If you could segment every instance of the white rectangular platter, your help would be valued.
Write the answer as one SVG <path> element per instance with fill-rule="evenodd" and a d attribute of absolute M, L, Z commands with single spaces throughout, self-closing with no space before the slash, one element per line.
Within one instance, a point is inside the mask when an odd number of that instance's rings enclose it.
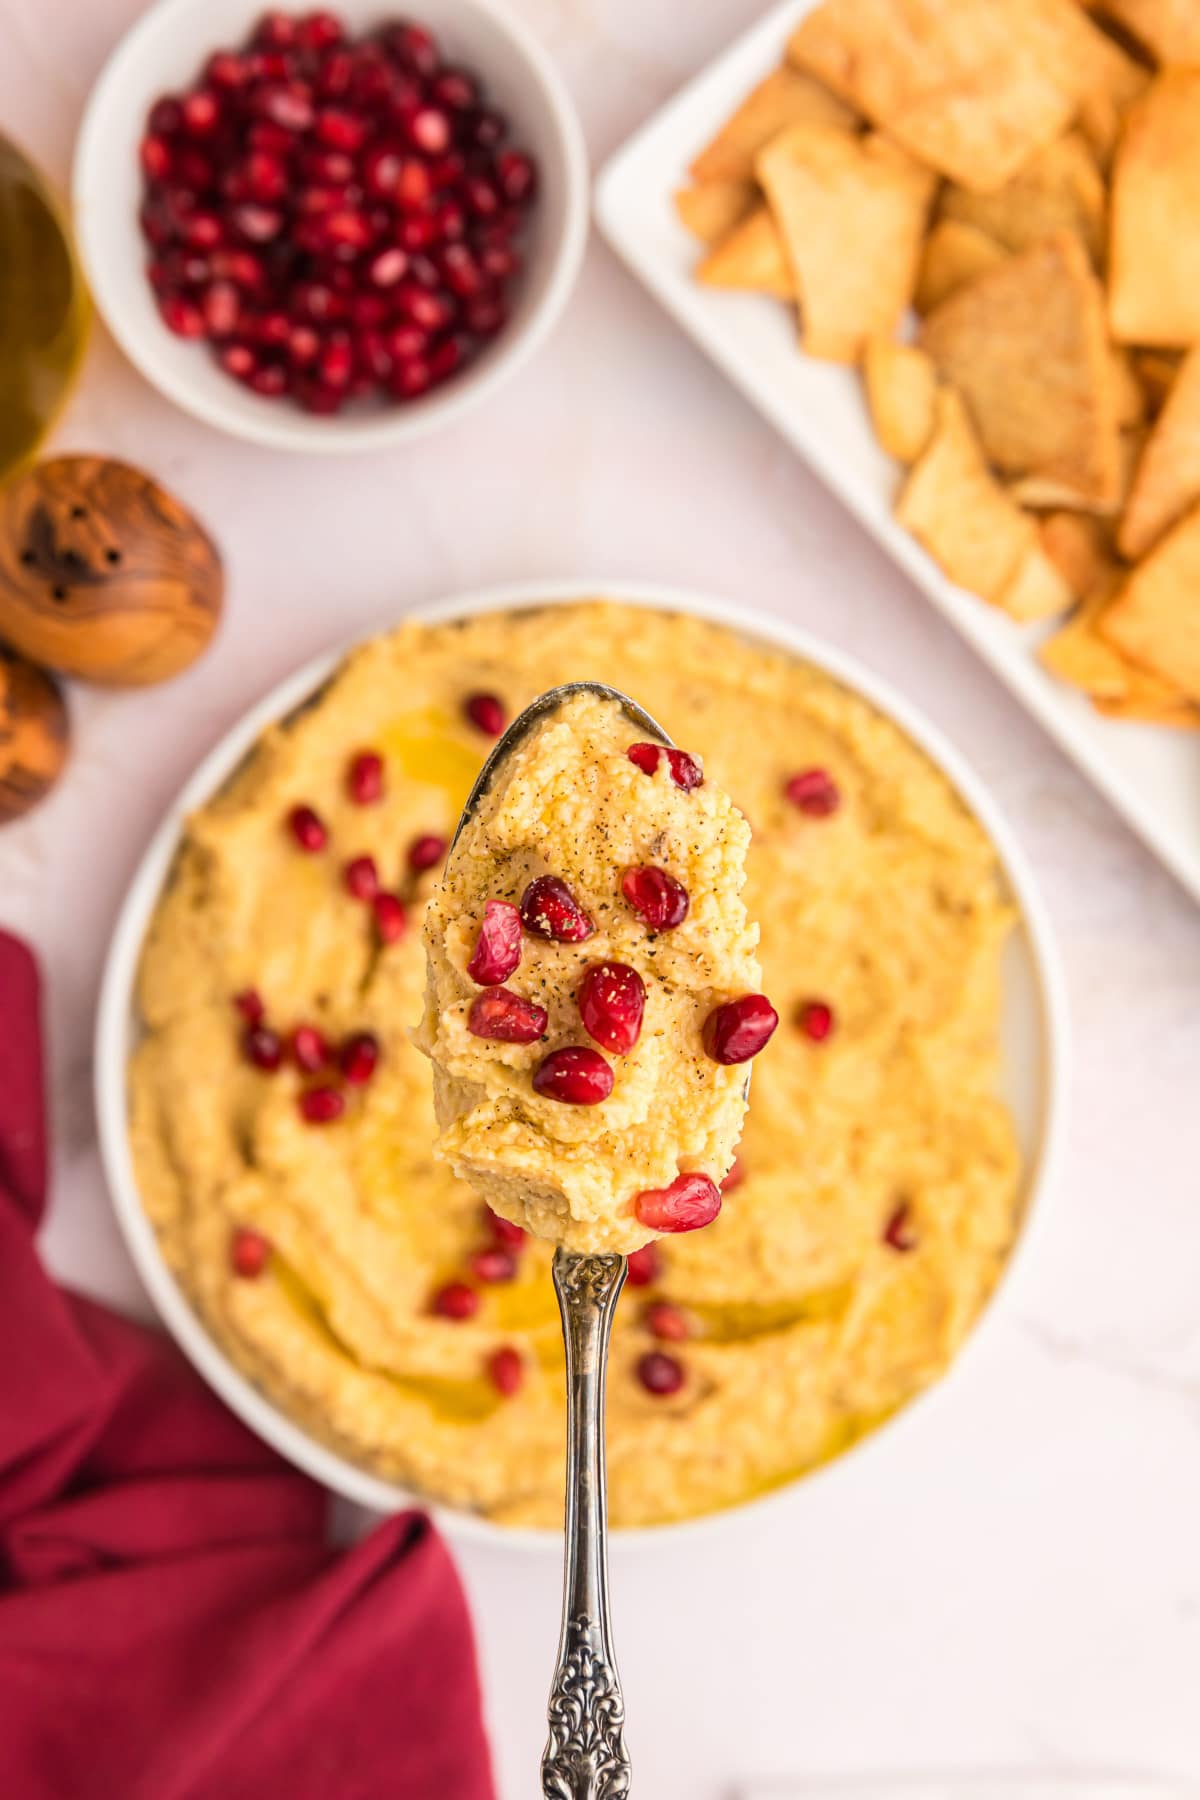
<path fill-rule="evenodd" d="M 807 358 L 799 351 L 793 310 L 770 297 L 706 289 L 691 278 L 699 248 L 676 218 L 672 196 L 686 181 L 688 164 L 754 84 L 781 62 L 789 33 L 816 0 L 783 0 L 653 116 L 610 160 L 598 179 L 595 204 L 598 225 L 614 248 L 674 318 L 779 431 L 998 675 L 1198 900 L 1200 896 L 1200 734 L 1105 719 L 1080 695 L 1045 673 L 1033 652 L 1040 630 L 1018 625 L 952 583 L 891 516 L 898 468 L 875 443 L 856 371 Z"/>

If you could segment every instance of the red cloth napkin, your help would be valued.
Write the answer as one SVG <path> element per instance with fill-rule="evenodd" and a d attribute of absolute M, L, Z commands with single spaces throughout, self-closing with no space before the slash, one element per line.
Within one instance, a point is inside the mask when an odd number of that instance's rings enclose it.
<path fill-rule="evenodd" d="M 5 1800 L 494 1800 L 469 1619 L 453 1565 L 427 1519 L 412 1513 L 392 1518 L 348 1551 L 328 1547 L 326 1494 L 279 1460 L 223 1408 L 165 1339 L 49 1282 L 37 1258 L 33 1238 L 45 1201 L 47 1171 L 35 963 L 24 946 L 0 932 L 0 1790 Z"/>

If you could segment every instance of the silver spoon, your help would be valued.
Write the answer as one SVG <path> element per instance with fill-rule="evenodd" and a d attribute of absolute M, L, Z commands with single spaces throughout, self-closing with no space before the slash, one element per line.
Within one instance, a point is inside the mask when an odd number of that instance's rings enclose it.
<path fill-rule="evenodd" d="M 548 1708 L 549 1737 L 541 1766 L 543 1800 L 621 1800 L 630 1792 L 631 1764 L 624 1740 L 624 1704 L 612 1641 L 608 1586 L 606 1474 L 604 1420 L 606 1370 L 613 1315 L 627 1271 L 626 1257 L 614 1254 L 578 1254 L 557 1248 L 552 1275 L 561 1313 L 566 1359 L 568 1413 L 563 1616 L 558 1657 Z M 621 691 L 597 682 L 575 682 L 551 689 L 530 704 L 497 741 L 468 798 L 450 850 L 492 783 L 503 761 L 570 698 L 585 692 L 618 705 L 647 738 L 670 748 L 672 741 L 652 717 Z"/>

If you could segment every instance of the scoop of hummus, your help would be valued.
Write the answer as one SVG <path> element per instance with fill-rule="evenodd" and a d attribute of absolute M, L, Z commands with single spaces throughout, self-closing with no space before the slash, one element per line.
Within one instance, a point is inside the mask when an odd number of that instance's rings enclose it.
<path fill-rule="evenodd" d="M 679 786 L 667 755 L 644 741 L 637 761 L 628 752 L 644 738 L 618 703 L 585 691 L 517 743 L 467 821 L 425 915 L 428 984 L 419 1044 L 433 1060 L 439 1155 L 503 1217 L 575 1251 L 629 1253 L 657 1234 L 638 1209 L 639 1196 L 660 1194 L 686 1172 L 708 1176 L 716 1208 L 745 1114 L 745 1070 L 705 1053 L 704 1023 L 723 1003 L 760 987 L 757 936 L 742 899 L 750 829 L 724 792 L 695 769 L 687 787 Z M 502 983 L 474 962 L 482 934 L 506 915 L 514 937 L 500 967 L 514 964 Z M 650 882 L 640 911 L 638 877 Z"/>

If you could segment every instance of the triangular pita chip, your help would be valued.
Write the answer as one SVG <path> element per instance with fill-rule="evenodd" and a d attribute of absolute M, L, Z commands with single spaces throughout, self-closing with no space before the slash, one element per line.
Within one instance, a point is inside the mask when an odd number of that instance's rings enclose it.
<path fill-rule="evenodd" d="M 818 80 L 800 70 L 783 64 L 755 87 L 709 145 L 696 156 L 689 169 L 694 181 L 753 180 L 754 161 L 759 151 L 786 126 L 800 122 L 853 126 L 854 116 L 850 109 Z"/>
<path fill-rule="evenodd" d="M 1015 505 L 989 470 L 959 394 L 945 387 L 937 394 L 935 430 L 929 444 L 910 472 L 896 507 L 896 519 L 923 544 L 952 581 L 989 600 L 997 601 L 1018 570 L 1036 535 L 1032 520 Z"/>
<path fill-rule="evenodd" d="M 696 271 L 697 280 L 711 286 L 762 291 L 787 300 L 796 296 L 795 281 L 788 263 L 782 239 L 769 208 L 761 203 L 709 252 Z"/>
<path fill-rule="evenodd" d="M 1102 620 L 1103 637 L 1133 660 L 1181 689 L 1191 698 L 1200 700 L 1200 507 L 1185 516 L 1130 574 Z"/>
<path fill-rule="evenodd" d="M 1041 546 L 1077 598 L 1082 600 L 1103 584 L 1110 585 L 1117 571 L 1111 522 L 1096 517 L 1069 511 L 1056 511 L 1039 520 L 1038 530 Z"/>
<path fill-rule="evenodd" d="M 1106 200 L 1105 185 L 1090 148 L 1079 133 L 1072 130 L 1036 151 L 1009 181 L 991 193 L 980 193 L 960 183 L 948 183 L 939 202 L 939 217 L 974 226 L 1010 251 L 1022 251 L 1061 228 L 1074 230 L 1079 236 L 1095 265 L 1102 264 Z"/>
<path fill-rule="evenodd" d="M 1104 0 L 1104 10 L 1123 26 L 1162 64 L 1200 64 L 1200 9 L 1194 0 Z"/>
<path fill-rule="evenodd" d="M 1109 308 L 1112 333 L 1120 341 L 1144 345 L 1188 346 L 1200 339 L 1200 69 L 1172 71 L 1158 77 L 1129 113 L 1114 164 L 1109 266 Z"/>
<path fill-rule="evenodd" d="M 1131 360 L 1146 399 L 1148 413 L 1153 416 L 1160 411 L 1175 381 L 1182 359 L 1181 353 L 1167 350 L 1131 352 Z"/>
<path fill-rule="evenodd" d="M 977 227 L 952 220 L 941 220 L 933 227 L 924 243 L 913 304 L 921 314 L 930 312 L 954 291 L 979 274 L 1005 260 L 1008 254 L 1004 247 Z"/>
<path fill-rule="evenodd" d="M 1133 561 L 1145 554 L 1169 527 L 1200 500 L 1200 347 L 1189 352 L 1142 451 L 1118 533 L 1118 545 L 1123 555 Z"/>
<path fill-rule="evenodd" d="M 1100 287 L 1078 238 L 1062 231 L 1041 244 L 1012 257 L 955 292 L 925 319 L 920 338 L 944 376 L 962 392 L 990 460 L 1004 473 L 1033 476 L 1087 500 L 1110 504 L 1118 494 L 1120 469 L 1114 394 Z"/>
<path fill-rule="evenodd" d="M 875 337 L 867 344 L 864 362 L 864 377 L 868 403 L 877 437 L 884 451 L 906 464 L 914 461 L 924 448 L 934 430 L 937 375 L 931 359 L 916 346 Z"/>
<path fill-rule="evenodd" d="M 1044 666 L 1060 679 L 1088 694 L 1101 709 L 1116 716 L 1145 719 L 1167 724 L 1196 726 L 1200 721 L 1200 710 L 1191 705 L 1177 687 L 1131 662 L 1100 633 L 1120 579 L 1115 574 L 1099 585 L 1056 634 L 1039 645 L 1038 656 Z"/>
<path fill-rule="evenodd" d="M 737 223 L 753 209 L 757 199 L 757 187 L 751 181 L 712 181 L 697 184 L 678 191 L 674 197 L 677 214 L 685 228 L 704 244 L 712 245 L 725 238 Z"/>
<path fill-rule="evenodd" d="M 1032 153 L 1064 130 L 1084 96 L 1095 91 L 1118 94 L 1131 79 L 1132 60 L 1092 24 L 1073 0 L 826 0 L 804 16 L 789 42 L 789 59 L 817 76 L 891 134 L 913 154 L 951 178 L 981 191 L 993 190 L 1011 178 Z"/>
<path fill-rule="evenodd" d="M 934 176 L 880 136 L 861 137 L 833 127 L 801 124 L 782 132 L 758 157 L 757 171 L 785 244 L 801 302 L 804 347 L 811 355 L 835 361 L 857 361 L 871 336 L 891 336 L 912 298 L 919 251 L 934 184 Z"/>
<path fill-rule="evenodd" d="M 997 596 L 997 604 L 1019 622 L 1029 623 L 1060 615 L 1074 604 L 1075 595 L 1054 563 L 1036 541 L 1027 548 L 1013 575 Z"/>
<path fill-rule="evenodd" d="M 1131 355 L 1125 347 L 1110 344 L 1109 351 L 1117 422 L 1119 428 L 1126 429 L 1144 424 L 1148 409 L 1146 392 L 1136 372 Z"/>

